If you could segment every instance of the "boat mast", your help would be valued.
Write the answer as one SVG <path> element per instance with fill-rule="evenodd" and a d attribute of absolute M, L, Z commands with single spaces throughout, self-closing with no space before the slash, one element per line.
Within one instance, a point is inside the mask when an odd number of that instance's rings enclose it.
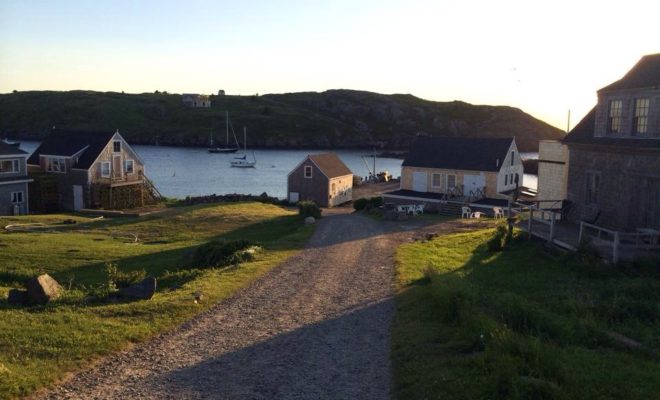
<path fill-rule="evenodd" d="M 229 126 L 229 122 L 228 111 L 226 111 L 226 146 L 229 147 L 228 144 L 228 140 Z"/>

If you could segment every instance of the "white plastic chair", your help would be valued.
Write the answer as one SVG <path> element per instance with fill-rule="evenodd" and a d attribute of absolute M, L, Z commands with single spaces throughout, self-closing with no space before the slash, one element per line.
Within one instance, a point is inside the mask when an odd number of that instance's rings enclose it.
<path fill-rule="evenodd" d="M 498 207 L 494 207 L 493 210 L 495 219 L 496 218 L 504 218 L 504 213 L 502 208 Z"/>
<path fill-rule="evenodd" d="M 484 213 L 480 212 L 476 211 L 478 212 L 474 212 L 471 214 L 471 218 L 479 219 L 483 214 Z"/>
<path fill-rule="evenodd" d="M 462 212 L 461 217 L 464 218 L 470 218 L 471 216 L 471 209 L 468 207 L 464 207 L 466 206 L 462 207 L 461 208 Z"/>

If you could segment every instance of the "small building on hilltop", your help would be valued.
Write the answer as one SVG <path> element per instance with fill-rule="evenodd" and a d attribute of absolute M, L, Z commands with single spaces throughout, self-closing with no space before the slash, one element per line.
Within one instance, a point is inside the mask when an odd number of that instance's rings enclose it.
<path fill-rule="evenodd" d="M 35 211 L 49 212 L 60 209 L 69 210 L 79 210 L 85 208 L 121 209 L 137 207 L 154 201 L 159 195 L 145 175 L 144 162 L 118 132 L 95 132 L 54 130 L 39 146 L 27 161 L 28 167 L 35 180 L 30 189 L 30 199 Z"/>
<path fill-rule="evenodd" d="M 419 137 L 402 164 L 400 190 L 382 194 L 385 202 L 396 204 L 424 204 L 431 208 L 437 208 L 448 201 L 468 204 L 480 202 L 485 206 L 504 206 L 517 187 L 522 186 L 523 166 L 514 138 L 466 138 L 444 137 Z"/>
<path fill-rule="evenodd" d="M 28 176 L 26 161 L 28 154 L 17 147 L 0 140 L 0 215 L 20 215 L 29 213 L 28 198 L 28 183 L 32 181 Z"/>
<path fill-rule="evenodd" d="M 294 203 L 300 201 L 310 200 L 322 207 L 333 207 L 352 200 L 353 173 L 336 154 L 332 153 L 309 155 L 287 175 L 287 196 L 289 201 Z"/>
<path fill-rule="evenodd" d="M 562 142 L 568 146 L 568 161 L 566 198 L 568 202 L 568 218 L 576 222 L 582 221 L 623 232 L 660 232 L 660 53 L 644 57 L 621 79 L 599 90 L 597 105 L 569 133 Z"/>
<path fill-rule="evenodd" d="M 182 104 L 187 107 L 196 108 L 211 108 L 211 103 L 210 96 L 206 95 L 196 94 L 182 94 Z"/>

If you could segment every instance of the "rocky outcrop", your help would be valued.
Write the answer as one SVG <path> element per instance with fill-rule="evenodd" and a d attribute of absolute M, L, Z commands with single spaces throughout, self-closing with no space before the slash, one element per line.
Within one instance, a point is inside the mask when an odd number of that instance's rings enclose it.
<path fill-rule="evenodd" d="M 148 277 L 136 284 L 125 288 L 120 289 L 118 293 L 120 297 L 128 299 L 147 300 L 151 299 L 155 293 L 157 286 L 157 280 L 153 277 Z"/>
<path fill-rule="evenodd" d="M 27 303 L 34 305 L 43 305 L 59 297 L 62 291 L 62 288 L 57 281 L 47 274 L 42 274 L 27 281 L 25 285 L 27 292 Z"/>

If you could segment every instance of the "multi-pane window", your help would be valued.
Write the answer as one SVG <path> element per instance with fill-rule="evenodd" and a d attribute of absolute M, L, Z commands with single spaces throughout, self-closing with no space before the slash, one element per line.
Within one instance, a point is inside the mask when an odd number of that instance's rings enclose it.
<path fill-rule="evenodd" d="M 455 188 L 456 186 L 456 175 L 448 174 L 447 177 L 447 187 L 448 189 Z"/>
<path fill-rule="evenodd" d="M 312 166 L 305 166 L 304 169 L 304 177 L 307 178 L 312 178 Z"/>
<path fill-rule="evenodd" d="M 621 131 L 622 102 L 621 100 L 612 100 L 610 102 L 608 122 L 608 133 L 620 133 Z"/>
<path fill-rule="evenodd" d="M 110 162 L 102 162 L 101 165 L 101 177 L 109 178 L 110 176 Z"/>
<path fill-rule="evenodd" d="M 63 158 L 49 158 L 47 161 L 47 171 L 52 172 L 62 172 L 62 173 L 66 172 L 66 166 L 65 159 Z"/>
<path fill-rule="evenodd" d="M 23 198 L 24 194 L 24 192 L 20 191 L 16 192 L 12 192 L 11 195 L 11 203 L 15 204 L 24 202 Z"/>
<path fill-rule="evenodd" d="M 113 144 L 113 152 L 116 153 L 122 152 L 121 151 L 121 141 L 114 141 Z"/>
<path fill-rule="evenodd" d="M 515 165 L 514 164 L 514 161 L 515 153 L 513 150 L 511 153 L 511 166 Z"/>
<path fill-rule="evenodd" d="M 19 164 L 19 160 L 17 159 L 13 159 L 9 160 L 4 160 L 0 161 L 0 173 L 13 173 L 18 172 L 20 171 Z"/>
<path fill-rule="evenodd" d="M 126 174 L 133 174 L 134 172 L 134 161 L 132 160 L 125 160 L 124 163 L 124 169 Z"/>
<path fill-rule="evenodd" d="M 600 177 L 599 173 L 587 172 L 586 179 L 586 197 L 585 195 L 586 204 L 596 204 L 598 199 L 598 190 Z"/>
<path fill-rule="evenodd" d="M 649 99 L 647 98 L 643 99 L 641 98 L 635 100 L 635 104 L 633 122 L 633 126 L 632 135 L 643 134 L 647 133 L 648 129 Z"/>
<path fill-rule="evenodd" d="M 435 187 L 441 187 L 442 185 L 442 174 L 438 173 L 433 173 L 432 176 L 432 186 Z"/>
<path fill-rule="evenodd" d="M 509 182 L 508 184 L 508 179 L 509 175 L 507 175 L 509 174 L 505 175 L 505 186 L 508 186 Z"/>

